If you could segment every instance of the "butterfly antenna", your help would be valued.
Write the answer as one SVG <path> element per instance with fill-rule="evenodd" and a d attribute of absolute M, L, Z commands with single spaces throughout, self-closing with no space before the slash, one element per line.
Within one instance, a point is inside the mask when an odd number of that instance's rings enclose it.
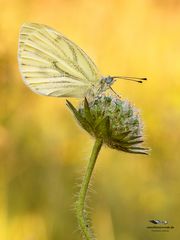
<path fill-rule="evenodd" d="M 122 79 L 132 81 L 140 83 L 143 83 L 144 80 L 146 80 L 148 79 L 143 77 L 143 78 L 134 77 L 122 76 L 114 76 L 111 78 L 115 78 Z"/>

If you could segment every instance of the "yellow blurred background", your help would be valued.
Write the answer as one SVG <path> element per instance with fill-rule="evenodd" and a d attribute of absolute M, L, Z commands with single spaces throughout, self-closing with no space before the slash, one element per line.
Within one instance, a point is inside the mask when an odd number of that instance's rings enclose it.
<path fill-rule="evenodd" d="M 46 24 L 56 29 L 81 46 L 95 62 L 104 75 L 146 76 L 149 80 L 142 85 L 124 81 L 117 81 L 113 87 L 117 92 L 134 103 L 141 111 L 145 127 L 146 144 L 152 148 L 150 156 L 133 155 L 116 151 L 103 147 L 97 162 L 93 186 L 95 193 L 91 193 L 89 204 L 92 209 L 92 219 L 98 239 L 109 240 L 148 240 L 167 239 L 175 240 L 180 239 L 180 123 L 180 1 L 176 0 L 98 0 L 94 1 L 86 0 L 13 0 L 5 1 L 0 0 L 0 149 L 0 240 L 76 240 L 80 238 L 73 208 L 73 204 L 94 140 L 78 127 L 75 121 L 65 105 L 65 99 L 43 97 L 34 94 L 23 84 L 19 72 L 17 62 L 17 50 L 19 30 L 21 25 L 25 22 L 34 22 Z M 146 226 L 152 226 L 150 219 L 166 220 L 175 228 L 167 232 L 153 232 Z"/>

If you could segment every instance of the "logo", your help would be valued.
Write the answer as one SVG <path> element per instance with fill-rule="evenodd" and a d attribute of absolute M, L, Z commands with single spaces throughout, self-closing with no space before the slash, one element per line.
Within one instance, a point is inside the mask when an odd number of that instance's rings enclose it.
<path fill-rule="evenodd" d="M 154 224 L 168 224 L 168 221 L 164 220 L 166 221 L 156 220 L 150 220 L 148 221 Z"/>
<path fill-rule="evenodd" d="M 151 225 L 146 227 L 148 229 L 153 232 L 168 232 L 174 229 L 174 226 L 170 225 L 169 225 L 167 220 L 152 219 L 147 221 L 151 223 Z"/>

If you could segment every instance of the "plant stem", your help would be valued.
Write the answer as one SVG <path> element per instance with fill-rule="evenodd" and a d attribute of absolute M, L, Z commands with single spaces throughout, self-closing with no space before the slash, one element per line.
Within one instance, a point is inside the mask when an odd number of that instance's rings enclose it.
<path fill-rule="evenodd" d="M 94 235 L 92 230 L 91 230 L 89 225 L 87 221 L 87 215 L 85 209 L 85 202 L 89 184 L 92 174 L 96 161 L 97 158 L 102 145 L 102 139 L 96 139 L 91 155 L 87 168 L 86 172 L 84 176 L 80 190 L 77 201 L 76 202 L 76 213 L 78 221 L 79 226 L 83 236 L 85 240 L 90 240 L 94 239 Z"/>

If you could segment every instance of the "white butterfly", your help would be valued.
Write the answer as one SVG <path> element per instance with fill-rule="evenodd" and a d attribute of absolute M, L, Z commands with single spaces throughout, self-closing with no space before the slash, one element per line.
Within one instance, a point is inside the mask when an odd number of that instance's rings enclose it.
<path fill-rule="evenodd" d="M 42 95 L 58 97 L 84 97 L 89 93 L 97 95 L 109 88 L 116 78 L 122 78 L 134 81 L 141 82 L 146 78 L 121 77 L 103 77 L 99 72 L 96 66 L 93 62 L 83 50 L 70 40 L 53 29 L 45 25 L 34 23 L 25 23 L 22 27 L 20 33 L 18 55 L 19 68 L 25 83 L 32 91 Z"/>

